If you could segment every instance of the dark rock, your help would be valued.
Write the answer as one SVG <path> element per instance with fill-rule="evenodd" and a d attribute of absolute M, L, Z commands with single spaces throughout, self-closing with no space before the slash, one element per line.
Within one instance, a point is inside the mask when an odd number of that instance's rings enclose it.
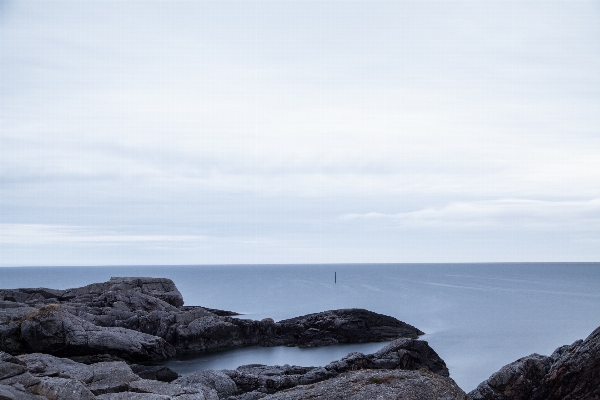
<path fill-rule="evenodd" d="M 588 399 L 600 399 L 600 326 L 587 339 L 577 341 L 571 345 L 558 348 L 550 357 L 536 354 L 525 357 L 503 367 L 483 382 L 474 390 L 468 394 L 469 398 L 475 400 L 565 400 Z"/>
<path fill-rule="evenodd" d="M 415 338 L 424 333 L 416 328 L 392 317 L 361 309 L 342 309 L 316 313 L 281 321 L 280 325 L 297 325 L 302 326 L 302 333 L 297 344 L 306 347 L 312 347 L 313 340 L 318 343 L 323 342 L 328 344 L 335 343 L 360 343 L 392 340 L 400 337 Z"/>
<path fill-rule="evenodd" d="M 83 287 L 61 291 L 59 298 L 64 301 L 75 301 L 80 303 L 101 301 L 101 296 L 111 293 L 117 293 L 140 294 L 159 299 L 173 306 L 178 307 L 183 306 L 184 302 L 182 297 L 172 280 L 164 278 L 114 277 L 107 282 L 91 284 Z"/>
<path fill-rule="evenodd" d="M 129 383 L 141 379 L 133 373 L 126 363 L 122 362 L 110 362 L 108 363 L 99 363 L 89 366 L 93 372 L 93 377 L 91 381 L 86 383 L 86 384 L 90 391 L 96 395 L 100 394 L 121 392 L 127 390 Z"/>
<path fill-rule="evenodd" d="M 391 317 L 360 309 L 333 310 L 276 322 L 269 318 L 257 321 L 232 317 L 233 312 L 197 307 L 183 306 L 182 296 L 171 280 L 152 278 L 111 278 L 110 281 L 67 290 L 54 290 L 45 288 L 0 290 L 0 301 L 15 304 L 0 309 L 0 349 L 13 354 L 40 352 L 71 358 L 87 363 L 120 359 L 132 362 L 161 360 L 177 354 L 183 355 L 211 350 L 253 345 L 268 346 L 280 345 L 310 347 L 344 343 L 356 343 L 391 340 L 401 337 L 417 338 L 422 332 L 414 327 Z"/>
<path fill-rule="evenodd" d="M 215 390 L 219 398 L 226 398 L 238 393 L 238 389 L 235 382 L 226 374 L 222 371 L 205 370 L 193 373 L 184 377 L 178 379 L 173 383 L 190 388 L 199 388 L 208 387 Z"/>
<path fill-rule="evenodd" d="M 372 355 L 373 364 L 373 368 L 378 369 L 428 370 L 434 373 L 442 376 L 449 377 L 449 372 L 445 363 L 426 341 L 410 339 L 397 339 Z"/>
<path fill-rule="evenodd" d="M 331 363 L 324 367 L 303 367 L 286 365 L 282 366 L 270 366 L 254 364 L 242 366 L 234 370 L 223 371 L 235 384 L 240 392 L 245 393 L 249 392 L 274 393 L 301 385 L 312 384 L 330 379 L 349 371 L 372 369 L 388 369 L 417 370 L 442 376 L 449 377 L 449 372 L 444 362 L 426 342 L 413 339 L 397 339 L 376 353 L 367 355 L 357 352 L 351 353 L 342 359 Z M 239 394 L 236 398 L 241 398 Z"/>
<path fill-rule="evenodd" d="M 335 371 L 339 373 L 353 370 L 366 369 L 392 369 L 415 370 L 426 370 L 442 376 L 449 377 L 449 372 L 445 363 L 429 345 L 426 341 L 410 339 L 397 339 L 386 346 L 374 354 L 367 355 L 357 352 L 351 353 L 340 360 L 331 363 L 325 367 L 328 370 Z"/>
<path fill-rule="evenodd" d="M 70 379 L 54 377 L 52 378 L 45 378 L 35 387 L 35 392 L 43 396 L 49 400 L 93 400 L 96 398 L 92 392 L 84 386 L 84 384 L 75 379 Z"/>
<path fill-rule="evenodd" d="M 0 400 L 47 400 L 47 398 L 36 395 L 19 390 L 11 386 L 5 385 L 0 383 Z"/>
<path fill-rule="evenodd" d="M 206 310 L 218 316 L 235 316 L 242 315 L 242 314 L 232 311 L 222 310 L 209 308 L 203 307 Z"/>
<path fill-rule="evenodd" d="M 35 387 L 41 380 L 28 372 L 27 372 L 7 378 L 0 381 L 0 384 L 12 386 L 20 390 L 28 392 L 33 392 Z"/>
<path fill-rule="evenodd" d="M 144 379 L 155 380 L 165 382 L 171 382 L 179 378 L 179 375 L 174 371 L 167 367 L 163 366 L 150 366 L 134 364 L 130 364 L 130 368 L 135 374 Z"/>
<path fill-rule="evenodd" d="M 84 382 L 91 382 L 94 378 L 94 371 L 92 367 L 84 364 L 78 363 L 69 359 L 56 357 L 48 354 L 35 353 L 23 356 L 22 360 L 26 365 L 29 372 L 39 377 L 59 377 L 68 379 L 71 378 Z"/>
<path fill-rule="evenodd" d="M 101 327 L 68 312 L 59 305 L 50 305 L 41 308 L 25 315 L 20 325 L 21 350 L 28 352 L 43 352 L 65 356 L 92 353 L 113 353 L 134 359 L 157 359 L 164 358 L 176 354 L 171 346 L 162 338 L 124 328 L 112 327 Z"/>
<path fill-rule="evenodd" d="M 89 365 L 101 362 L 127 361 L 124 359 L 111 354 L 92 354 L 88 355 L 76 356 L 72 356 L 66 357 L 76 362 L 85 364 Z"/>
<path fill-rule="evenodd" d="M 60 381 L 45 378 L 60 378 L 64 380 L 75 380 L 82 383 L 86 389 L 95 395 L 127 391 L 129 383 L 142 379 L 134 374 L 125 362 L 102 362 L 90 365 L 82 364 L 69 359 L 56 357 L 46 354 L 31 354 L 23 356 L 22 361 L 26 363 L 27 369 L 30 374 L 38 380 L 37 384 L 42 384 L 48 392 L 54 391 L 53 386 L 59 385 Z"/>
<path fill-rule="evenodd" d="M 26 363 L 22 360 L 4 352 L 0 352 L 0 385 L 5 386 L 10 386 L 18 392 L 32 392 L 34 387 L 40 382 L 40 379 L 34 376 L 28 371 Z M 12 393 L 12 390 L 4 389 L 8 392 Z"/>
<path fill-rule="evenodd" d="M 452 394 L 452 380 L 444 381 L 447 370 L 443 362 L 426 342 L 412 339 L 398 339 L 374 354 L 352 353 L 340 360 L 323 367 L 279 366 L 270 366 L 254 364 L 242 366 L 235 370 L 197 372 L 168 383 L 155 380 L 140 379 L 125 362 L 101 362 L 88 365 L 68 359 L 37 353 L 16 357 L 0 352 L 0 369 L 6 378 L 0 381 L 0 385 L 9 384 L 13 389 L 25 393 L 42 393 L 46 398 L 60 400 L 85 399 L 124 399 L 235 400 L 247 400 L 268 398 L 268 394 L 292 393 L 296 397 L 300 386 L 305 390 L 311 390 L 320 382 L 333 381 L 348 373 L 356 373 L 359 369 L 371 375 L 376 369 L 389 375 L 374 375 L 367 384 L 390 384 L 395 380 L 406 379 L 407 375 L 393 375 L 401 368 L 417 369 L 420 376 L 428 376 L 426 380 Z M 409 390 L 408 386 L 394 387 L 373 391 L 376 395 L 388 393 L 430 393 L 423 390 L 423 378 Z M 347 393 L 342 390 L 340 397 L 319 397 L 321 392 L 314 392 L 315 398 L 343 398 Z M 362 383 L 357 391 L 362 393 Z M 426 384 L 426 390 L 434 390 Z M 146 366 L 133 365 L 142 368 Z"/>
<path fill-rule="evenodd" d="M 392 370 L 365 370 L 347 372 L 336 377 L 316 384 L 297 386 L 291 389 L 263 397 L 264 400 L 297 400 L 306 399 L 339 400 L 390 399 L 419 400 L 465 400 L 465 394 L 452 379 L 428 372 L 418 371 Z"/>
<path fill-rule="evenodd" d="M 19 375 L 27 371 L 26 365 L 21 361 L 17 358 L 10 355 L 6 353 L 0 353 L 0 381 L 14 376 Z"/>
<path fill-rule="evenodd" d="M 103 400 L 169 400 L 174 399 L 170 396 L 161 395 L 149 393 L 140 393 L 122 392 L 120 393 L 105 394 L 97 396 L 96 395 L 96 399 Z"/>
<path fill-rule="evenodd" d="M 497 372 L 491 375 L 488 380 L 480 384 L 476 389 L 469 393 L 470 398 L 475 399 L 507 399 L 524 400 L 531 399 L 541 380 L 548 371 L 550 367 L 551 361 L 549 357 L 536 354 L 529 355 L 503 367 Z"/>
<path fill-rule="evenodd" d="M 184 399 L 192 400 L 193 399 L 204 400 L 208 398 L 215 397 L 215 394 L 209 389 L 205 387 L 196 388 L 192 387 L 186 387 L 176 384 L 171 384 L 150 380 L 141 380 L 139 381 L 131 382 L 129 386 L 129 392 L 150 393 L 158 395 L 169 396 L 169 398 Z M 208 393 L 209 397 L 205 396 L 204 392 Z"/>
<path fill-rule="evenodd" d="M 254 391 L 250 392 L 249 392 L 236 396 L 232 396 L 227 399 L 229 400 L 258 400 L 263 398 L 267 396 L 267 394 L 262 392 Z"/>

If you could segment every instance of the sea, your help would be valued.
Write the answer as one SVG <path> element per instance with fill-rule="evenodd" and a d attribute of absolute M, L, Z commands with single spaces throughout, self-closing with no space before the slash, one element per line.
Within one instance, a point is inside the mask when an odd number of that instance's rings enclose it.
<path fill-rule="evenodd" d="M 462 389 L 468 392 L 504 365 L 533 353 L 548 355 L 558 347 L 586 337 L 600 325 L 600 263 L 465 263 L 461 264 L 343 264 L 148 266 L 48 267 L 0 267 L 0 288 L 43 287 L 64 289 L 104 281 L 115 276 L 136 276 L 165 277 L 173 280 L 181 292 L 186 304 L 239 312 L 239 318 L 262 319 L 267 317 L 279 320 L 321 311 L 344 308 L 363 308 L 379 313 L 389 315 L 415 326 L 426 333 L 422 337 L 445 361 L 452 377 Z M 207 353 L 192 357 L 168 360 L 165 364 L 183 375 L 206 369 L 231 369 L 247 364 L 323 366 L 354 351 L 372 354 L 387 343 L 369 343 L 306 349 L 283 347 L 266 348 L 252 347 Z"/>

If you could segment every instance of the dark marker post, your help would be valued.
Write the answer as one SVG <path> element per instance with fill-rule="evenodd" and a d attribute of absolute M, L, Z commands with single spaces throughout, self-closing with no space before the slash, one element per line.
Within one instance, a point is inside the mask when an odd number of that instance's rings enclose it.
<path fill-rule="evenodd" d="M 334 272 L 334 283 L 337 283 L 337 272 Z"/>

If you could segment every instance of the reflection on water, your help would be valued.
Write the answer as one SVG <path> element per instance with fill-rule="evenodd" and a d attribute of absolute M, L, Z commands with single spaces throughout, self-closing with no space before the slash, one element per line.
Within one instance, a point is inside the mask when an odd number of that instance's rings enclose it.
<path fill-rule="evenodd" d="M 192 357 L 185 357 L 170 360 L 163 364 L 172 369 L 181 375 L 185 375 L 202 370 L 236 369 L 240 365 L 252 364 L 279 365 L 317 366 L 324 366 L 333 361 L 341 359 L 351 352 L 361 352 L 365 354 L 373 353 L 385 346 L 388 342 L 378 343 L 346 344 L 315 348 L 303 348 L 279 346 L 275 347 L 249 347 L 223 351 L 218 351 L 206 353 Z"/>

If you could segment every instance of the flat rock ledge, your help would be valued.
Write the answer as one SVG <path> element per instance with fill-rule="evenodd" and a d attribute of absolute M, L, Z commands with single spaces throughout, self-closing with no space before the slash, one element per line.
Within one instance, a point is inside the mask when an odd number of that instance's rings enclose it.
<path fill-rule="evenodd" d="M 112 278 L 107 282 L 97 283 L 78 288 L 63 290 L 39 288 L 0 290 L 0 350 L 14 355 L 39 352 L 62 357 L 93 357 L 99 354 L 107 354 L 130 362 L 162 360 L 177 355 L 184 355 L 211 350 L 255 345 L 264 346 L 293 346 L 310 347 L 336 344 L 387 341 L 399 338 L 416 338 L 424 333 L 417 328 L 391 317 L 360 309 L 333 310 L 276 322 L 268 318 L 258 321 L 232 317 L 234 312 L 197 307 L 186 307 L 180 292 L 169 278 Z"/>
<path fill-rule="evenodd" d="M 103 361 L 88 365 L 68 359 L 40 353 L 28 354 L 17 357 L 0 351 L 0 400 L 36 399 L 65 400 L 94 399 L 113 400 L 118 399 L 163 400 L 173 399 L 184 400 L 229 400 L 278 399 L 422 399 L 465 399 L 465 394 L 448 375 L 448 371 L 442 359 L 423 341 L 412 339 L 397 339 L 374 354 L 351 353 L 347 356 L 324 367 L 246 365 L 233 370 L 211 371 L 200 371 L 178 379 L 170 383 L 141 378 L 123 361 Z"/>

